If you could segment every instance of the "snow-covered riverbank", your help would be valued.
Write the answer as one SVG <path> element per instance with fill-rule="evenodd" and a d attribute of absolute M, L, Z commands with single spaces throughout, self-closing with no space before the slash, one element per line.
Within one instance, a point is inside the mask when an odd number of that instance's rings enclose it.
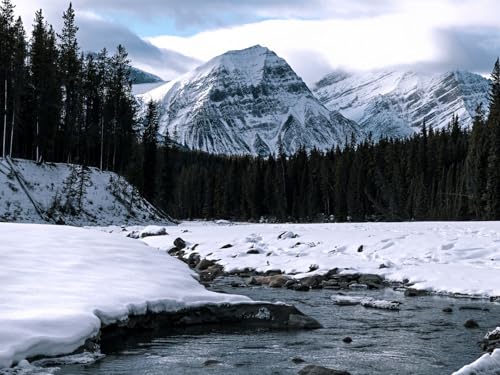
<path fill-rule="evenodd" d="M 101 325 L 126 319 L 131 314 L 141 314 L 147 312 L 175 311 L 183 308 L 212 304 L 251 302 L 247 297 L 210 292 L 203 288 L 193 277 L 193 273 L 181 261 L 155 250 L 136 240 L 92 230 L 63 226 L 28 224 L 5 224 L 0 224 L 0 367 L 7 367 L 18 361 L 34 356 L 50 356 L 71 353 L 99 332 Z"/>
<path fill-rule="evenodd" d="M 434 222 L 388 223 L 324 224 L 242 224 L 194 222 L 186 222 L 174 227 L 167 227 L 168 235 L 143 238 L 145 242 L 152 246 L 167 250 L 173 247 L 174 238 L 180 237 L 187 242 L 186 257 L 195 252 L 203 258 L 216 260 L 227 271 L 250 268 L 260 272 L 279 270 L 297 277 L 319 273 L 325 273 L 336 267 L 344 273 L 374 273 L 384 276 L 387 280 L 396 281 L 408 280 L 414 288 L 445 293 L 456 293 L 488 297 L 500 296 L 500 222 Z M 121 228 L 107 228 L 116 231 Z M 139 228 L 126 228 L 130 231 Z"/>

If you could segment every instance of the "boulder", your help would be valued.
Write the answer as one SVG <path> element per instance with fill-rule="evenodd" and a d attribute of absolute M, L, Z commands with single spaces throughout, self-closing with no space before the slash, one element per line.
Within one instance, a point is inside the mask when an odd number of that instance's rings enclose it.
<path fill-rule="evenodd" d="M 326 280 L 328 280 L 332 278 L 333 276 L 338 274 L 339 269 L 338 268 L 334 268 L 330 270 L 325 274 L 323 275 Z"/>
<path fill-rule="evenodd" d="M 198 271 L 202 271 L 207 269 L 215 264 L 215 262 L 214 261 L 203 258 L 202 261 L 201 259 L 196 267 L 196 268 Z"/>
<path fill-rule="evenodd" d="M 414 297 L 423 296 L 428 294 L 428 292 L 424 290 L 420 290 L 413 288 L 407 288 L 404 293 L 405 296 L 408 297 Z"/>
<path fill-rule="evenodd" d="M 170 332 L 172 328 L 215 324 L 222 326 L 234 325 L 240 328 L 247 329 L 263 328 L 288 330 L 293 329 L 317 329 L 322 327 L 318 321 L 304 314 L 292 305 L 251 302 L 236 304 L 222 304 L 218 305 L 212 304 L 172 311 L 154 312 L 149 310 L 143 314 L 129 316 L 128 320 L 115 322 L 101 326 L 100 334 L 96 341 L 101 347 L 111 351 L 116 347 L 117 343 L 121 343 L 125 338 L 149 331 L 159 333 Z"/>
<path fill-rule="evenodd" d="M 223 273 L 223 267 L 219 265 L 215 264 L 203 270 L 198 272 L 200 279 L 200 281 L 205 282 L 209 282 L 213 281 L 216 277 L 221 276 Z"/>
<path fill-rule="evenodd" d="M 175 239 L 173 243 L 176 248 L 180 250 L 184 249 L 186 246 L 186 242 L 181 238 L 179 237 Z"/>
<path fill-rule="evenodd" d="M 310 289 L 310 287 L 299 282 L 300 283 L 296 283 L 286 288 L 296 291 L 300 291 L 303 292 L 311 290 Z"/>
<path fill-rule="evenodd" d="M 351 337 L 346 337 L 341 340 L 345 343 L 352 343 L 352 341 L 353 341 Z"/>
<path fill-rule="evenodd" d="M 221 362 L 217 360 L 215 360 L 209 359 L 211 360 L 206 360 L 203 364 L 204 367 L 207 367 L 216 365 L 221 364 Z"/>
<path fill-rule="evenodd" d="M 305 360 L 299 357 L 294 357 L 293 359 L 292 357 L 292 362 L 296 364 L 304 363 L 305 361 Z"/>
<path fill-rule="evenodd" d="M 345 371 L 337 370 L 324 367 L 315 365 L 308 365 L 304 367 L 304 368 L 300 370 L 298 374 L 301 375 L 351 375 L 349 372 Z"/>
<path fill-rule="evenodd" d="M 381 288 L 383 283 L 383 279 L 381 276 L 374 274 L 363 274 L 359 277 L 358 282 L 359 284 L 363 284 L 367 285 L 369 289 L 379 289 Z"/>
<path fill-rule="evenodd" d="M 283 275 L 273 275 L 275 276 L 270 276 L 269 287 L 274 288 L 280 288 L 284 287 L 287 282 L 289 281 L 289 277 L 287 277 Z"/>
<path fill-rule="evenodd" d="M 303 285 L 308 287 L 312 289 L 321 289 L 324 278 L 322 275 L 314 275 L 312 276 L 308 276 L 301 279 L 300 278 L 300 283 Z"/>
<path fill-rule="evenodd" d="M 265 276 L 269 276 L 280 275 L 284 273 L 279 269 L 274 269 L 272 270 L 267 270 L 264 274 Z"/>
<path fill-rule="evenodd" d="M 200 262 L 201 258 L 199 254 L 197 253 L 191 253 L 188 258 L 187 260 L 187 264 L 192 268 L 195 268 Z"/>
<path fill-rule="evenodd" d="M 251 249 L 246 252 L 246 253 L 250 255 L 253 255 L 260 254 L 260 251 L 257 249 Z"/>
<path fill-rule="evenodd" d="M 341 282 L 351 283 L 352 282 L 357 282 L 361 274 L 355 273 L 352 274 L 334 274 L 329 278 L 335 280 L 336 280 L 340 283 Z"/>
<path fill-rule="evenodd" d="M 469 319 L 464 323 L 464 327 L 470 329 L 472 329 L 479 328 L 479 324 L 473 319 Z"/>
<path fill-rule="evenodd" d="M 493 330 L 489 332 L 485 335 L 483 340 L 481 344 L 482 349 L 489 352 L 493 352 L 494 349 L 500 348 L 500 327 L 498 327 Z"/>
<path fill-rule="evenodd" d="M 453 311 L 454 310 L 450 307 L 445 307 L 447 308 L 443 308 L 442 311 L 446 313 L 452 313 Z"/>
<path fill-rule="evenodd" d="M 282 233 L 278 236 L 278 239 L 284 239 L 295 238 L 299 237 L 298 235 L 290 231 L 286 231 Z"/>

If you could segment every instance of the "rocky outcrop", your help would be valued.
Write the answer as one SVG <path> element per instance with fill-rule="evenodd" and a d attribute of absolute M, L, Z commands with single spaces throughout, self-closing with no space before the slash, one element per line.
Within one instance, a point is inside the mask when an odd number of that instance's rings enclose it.
<path fill-rule="evenodd" d="M 283 304 L 261 303 L 243 303 L 236 304 L 208 305 L 171 312 L 153 312 L 149 311 L 145 314 L 129 316 L 127 320 L 116 322 L 102 327 L 98 341 L 104 350 L 122 339 L 135 334 L 148 331 L 153 335 L 159 335 L 163 332 L 168 332 L 176 328 L 211 325 L 215 326 L 220 325 L 226 328 L 231 325 L 240 328 L 263 328 L 276 330 L 315 329 L 323 327 L 318 321 L 304 314 L 292 306 Z"/>
<path fill-rule="evenodd" d="M 401 138 L 420 131 L 423 121 L 428 128 L 439 129 L 446 128 L 454 115 L 459 117 L 459 124 L 465 128 L 471 126 L 477 106 L 481 103 L 487 111 L 488 95 L 490 89 L 488 80 L 480 75 L 464 71 L 457 71 L 442 73 L 428 73 L 397 70 L 384 70 L 380 71 L 352 73 L 336 72 L 330 74 L 316 84 L 314 91 L 322 103 L 331 110 L 336 110 L 346 117 L 357 122 L 364 131 L 371 134 L 374 139 L 385 137 Z"/>
<path fill-rule="evenodd" d="M 485 351 L 492 352 L 496 349 L 500 349 L 500 327 L 498 327 L 492 331 L 488 332 L 485 336 L 481 344 L 482 349 Z"/>

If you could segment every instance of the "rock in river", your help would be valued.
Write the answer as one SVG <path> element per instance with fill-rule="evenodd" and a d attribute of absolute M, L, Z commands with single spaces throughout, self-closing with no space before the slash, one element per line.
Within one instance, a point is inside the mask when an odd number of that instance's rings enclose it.
<path fill-rule="evenodd" d="M 348 372 L 339 370 L 331 369 L 325 367 L 313 365 L 308 365 L 303 368 L 303 369 L 299 371 L 298 375 L 352 375 Z"/>

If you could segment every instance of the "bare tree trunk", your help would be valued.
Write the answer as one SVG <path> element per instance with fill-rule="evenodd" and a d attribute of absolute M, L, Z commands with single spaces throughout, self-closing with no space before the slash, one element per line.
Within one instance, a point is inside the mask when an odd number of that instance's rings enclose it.
<path fill-rule="evenodd" d="M 101 140 L 100 159 L 100 169 L 102 172 L 103 168 L 103 161 L 104 143 L 104 120 L 105 119 L 101 118 Z"/>
<path fill-rule="evenodd" d="M 11 130 L 10 141 L 9 156 L 12 157 L 13 155 L 13 141 L 14 137 L 15 119 L 15 102 L 14 104 L 12 116 Z"/>
<path fill-rule="evenodd" d="M 38 164 L 39 160 L 39 123 L 38 118 L 37 116 L 36 127 L 36 161 Z"/>
<path fill-rule="evenodd" d="M 8 100 L 7 91 L 7 79 L 5 79 L 4 84 L 5 84 L 4 93 L 4 110 L 3 129 L 3 142 L 2 155 L 4 159 L 6 155 L 6 145 L 7 125 L 7 98 Z"/>
<path fill-rule="evenodd" d="M 117 138 L 116 131 L 117 133 L 116 126 L 117 126 L 116 117 L 115 118 L 113 121 L 114 125 L 113 126 L 113 136 L 114 140 L 113 145 L 112 166 L 112 170 L 116 172 L 116 154 L 117 142 Z M 115 117 L 116 115 L 116 110 L 115 112 Z"/>

